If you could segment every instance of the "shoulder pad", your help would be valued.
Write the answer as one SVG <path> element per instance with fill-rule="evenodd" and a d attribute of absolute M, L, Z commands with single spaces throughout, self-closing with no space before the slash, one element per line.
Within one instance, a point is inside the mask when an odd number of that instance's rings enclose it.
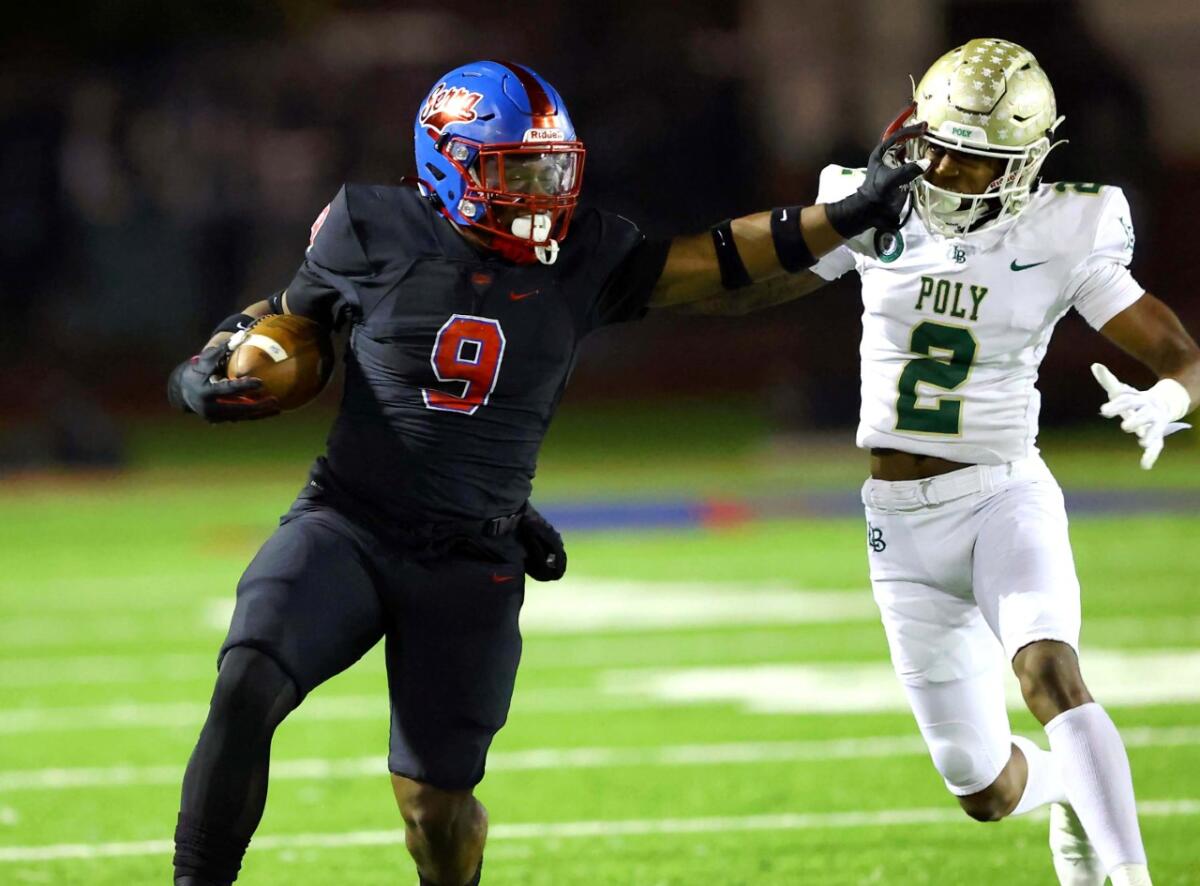
<path fill-rule="evenodd" d="M 311 227 L 309 244 L 306 251 L 307 259 L 321 267 L 339 274 L 350 275 L 365 272 L 368 267 L 366 255 L 355 231 L 349 206 L 348 187 L 344 185 L 329 204 L 319 214 Z"/>
<path fill-rule="evenodd" d="M 568 254 L 584 262 L 597 261 L 604 262 L 610 258 L 618 261 L 645 238 L 635 223 L 621 215 L 590 207 L 578 211 L 573 219 L 563 246 L 569 250 Z"/>
<path fill-rule="evenodd" d="M 1064 238 L 1074 242 L 1078 260 L 1101 258 L 1127 265 L 1132 258 L 1135 240 L 1132 216 L 1127 199 L 1120 187 L 1095 183 L 1060 182 L 1042 186 L 1046 191 L 1044 198 L 1039 192 L 1040 206 L 1029 207 L 1038 212 L 1037 220 L 1048 227 L 1038 232 L 1061 242 Z"/>
<path fill-rule="evenodd" d="M 368 261 L 375 267 L 419 257 L 441 255 L 443 251 L 434 232 L 435 211 L 431 203 L 418 192 L 416 188 L 408 185 L 393 186 L 358 184 L 347 184 L 344 189 L 350 218 Z"/>

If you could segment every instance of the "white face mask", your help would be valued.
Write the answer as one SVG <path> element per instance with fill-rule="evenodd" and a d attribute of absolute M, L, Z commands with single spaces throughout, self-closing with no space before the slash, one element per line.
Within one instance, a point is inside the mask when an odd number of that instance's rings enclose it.
<path fill-rule="evenodd" d="M 540 245 L 535 246 L 535 254 L 539 262 L 548 265 L 553 264 L 557 257 L 559 247 L 557 242 L 549 238 L 552 222 L 552 216 L 548 213 L 536 213 L 515 217 L 511 224 L 511 231 L 514 236 L 531 241 Z"/>

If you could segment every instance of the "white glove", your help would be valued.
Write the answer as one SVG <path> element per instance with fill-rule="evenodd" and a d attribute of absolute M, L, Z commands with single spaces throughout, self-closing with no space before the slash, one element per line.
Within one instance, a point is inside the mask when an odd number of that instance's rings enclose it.
<path fill-rule="evenodd" d="M 1100 414 L 1107 418 L 1119 416 L 1123 419 L 1121 425 L 1123 431 L 1135 434 L 1144 451 L 1141 460 L 1141 468 L 1148 470 L 1152 468 L 1163 448 L 1165 436 L 1192 426 L 1179 420 L 1191 410 L 1190 396 L 1182 385 L 1173 379 L 1162 379 L 1150 389 L 1141 391 L 1121 382 L 1103 364 L 1095 363 L 1091 365 L 1092 374 L 1109 395 L 1109 400 L 1101 406 Z"/>

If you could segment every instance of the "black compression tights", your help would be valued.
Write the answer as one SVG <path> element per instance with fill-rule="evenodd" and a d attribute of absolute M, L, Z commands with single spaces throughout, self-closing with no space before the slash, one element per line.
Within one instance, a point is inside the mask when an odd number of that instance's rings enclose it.
<path fill-rule="evenodd" d="M 276 728 L 297 704 L 300 696 L 294 683 L 270 657 L 249 647 L 234 647 L 224 656 L 210 705 L 209 714 L 184 775 L 180 814 L 175 836 L 175 879 L 180 886 L 225 886 L 236 878 L 246 847 L 261 818 L 266 800 L 271 738 Z"/>

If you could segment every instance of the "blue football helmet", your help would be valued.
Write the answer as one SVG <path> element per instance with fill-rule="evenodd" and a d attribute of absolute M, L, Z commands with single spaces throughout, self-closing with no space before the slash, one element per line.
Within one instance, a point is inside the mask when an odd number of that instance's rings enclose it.
<path fill-rule="evenodd" d="M 508 62 L 478 61 L 457 68 L 439 79 L 420 107 L 414 128 L 417 174 L 428 196 L 435 197 L 443 213 L 455 223 L 479 232 L 488 246 L 512 261 L 553 263 L 578 201 L 585 155 L 558 91 L 527 67 Z"/>

